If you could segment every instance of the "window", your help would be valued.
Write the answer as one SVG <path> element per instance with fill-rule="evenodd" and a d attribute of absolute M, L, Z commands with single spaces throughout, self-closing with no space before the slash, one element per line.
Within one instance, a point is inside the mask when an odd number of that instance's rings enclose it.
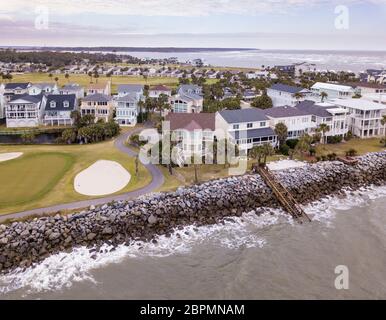
<path fill-rule="evenodd" d="M 53 108 L 57 107 L 56 106 L 56 102 L 55 101 L 51 101 L 50 103 L 50 107 Z"/>
<path fill-rule="evenodd" d="M 266 122 L 260 122 L 260 127 L 265 127 L 266 126 Z"/>
<path fill-rule="evenodd" d="M 234 124 L 233 127 L 234 131 L 235 130 L 239 129 L 239 124 Z"/>
<path fill-rule="evenodd" d="M 247 123 L 247 128 L 252 128 L 253 127 L 253 123 Z"/>
<path fill-rule="evenodd" d="M 70 107 L 69 106 L 69 102 L 68 101 L 64 101 L 63 103 L 63 107 L 66 108 Z"/>

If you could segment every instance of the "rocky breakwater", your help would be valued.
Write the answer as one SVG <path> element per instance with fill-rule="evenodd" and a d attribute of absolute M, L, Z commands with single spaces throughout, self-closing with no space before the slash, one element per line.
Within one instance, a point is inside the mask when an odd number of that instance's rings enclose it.
<path fill-rule="evenodd" d="M 218 223 L 233 216 L 240 216 L 244 213 L 260 207 L 277 207 L 278 203 L 271 191 L 257 174 L 248 174 L 242 176 L 216 180 L 185 188 L 180 188 L 175 192 L 153 194 L 130 201 L 115 202 L 98 207 L 91 207 L 87 210 L 72 214 L 42 217 L 23 222 L 16 222 L 6 225 L 0 225 L 0 271 L 5 272 L 18 267 L 24 268 L 42 260 L 49 255 L 62 251 L 67 251 L 77 246 L 87 246 L 96 253 L 105 242 L 113 246 L 121 244 L 130 245 L 134 240 L 154 241 L 155 235 L 164 234 L 168 237 L 175 230 L 182 229 L 184 225 L 193 224 L 198 226 Z M 349 166 L 339 162 L 322 162 L 304 167 L 275 172 L 276 177 L 291 190 L 299 202 L 306 203 L 340 191 L 344 188 L 354 189 L 371 184 L 384 184 L 386 180 L 386 152 L 378 152 L 359 157 L 358 165 Z"/>

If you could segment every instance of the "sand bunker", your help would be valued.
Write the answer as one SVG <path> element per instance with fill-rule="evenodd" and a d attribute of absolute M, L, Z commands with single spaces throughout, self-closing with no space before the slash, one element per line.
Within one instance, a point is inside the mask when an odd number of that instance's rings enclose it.
<path fill-rule="evenodd" d="M 115 161 L 99 160 L 76 176 L 74 182 L 74 187 L 77 192 L 84 195 L 95 196 L 106 195 L 114 193 L 124 188 L 130 180 L 131 176 L 124 167 Z"/>
<path fill-rule="evenodd" d="M 11 160 L 19 157 L 24 153 L 22 152 L 14 152 L 12 153 L 0 153 L 0 162 Z"/>
<path fill-rule="evenodd" d="M 280 161 L 276 161 L 268 163 L 267 166 L 270 170 L 282 170 L 290 168 L 302 167 L 308 165 L 306 164 L 308 163 L 294 160 L 278 160 Z"/>

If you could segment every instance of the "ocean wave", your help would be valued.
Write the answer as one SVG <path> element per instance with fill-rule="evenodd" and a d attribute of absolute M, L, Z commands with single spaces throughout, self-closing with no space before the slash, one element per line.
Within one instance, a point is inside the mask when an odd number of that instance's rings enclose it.
<path fill-rule="evenodd" d="M 20 289 L 27 295 L 33 293 L 63 289 L 70 287 L 76 282 L 85 281 L 96 282 L 92 274 L 93 270 L 106 266 L 112 263 L 119 263 L 127 259 L 141 259 L 149 256 L 163 258 L 178 254 L 188 254 L 195 246 L 209 243 L 233 250 L 244 248 L 262 248 L 268 241 L 261 235 L 264 229 L 280 224 L 296 225 L 292 218 L 282 210 L 269 208 L 260 208 L 257 216 L 256 211 L 245 213 L 240 217 L 227 218 L 223 223 L 214 225 L 200 227 L 188 226 L 174 232 L 170 237 L 159 236 L 152 242 L 133 241 L 131 245 L 121 245 L 115 248 L 107 245 L 102 246 L 99 251 L 84 247 L 75 248 L 71 253 L 58 253 L 47 258 L 42 262 L 33 267 L 22 270 L 18 269 L 0 277 L 0 294 L 5 294 Z M 305 212 L 311 216 L 313 221 L 317 221 L 333 228 L 333 221 L 338 211 L 366 205 L 371 201 L 386 196 L 386 186 L 362 188 L 356 191 L 346 191 L 344 196 L 331 196 L 304 206 Z"/>

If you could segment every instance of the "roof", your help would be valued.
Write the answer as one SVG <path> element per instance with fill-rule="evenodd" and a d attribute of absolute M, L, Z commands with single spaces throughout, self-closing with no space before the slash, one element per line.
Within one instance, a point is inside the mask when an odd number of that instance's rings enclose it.
<path fill-rule="evenodd" d="M 95 83 L 93 84 L 89 84 L 87 88 L 90 89 L 105 89 L 107 85 L 107 83 Z"/>
<path fill-rule="evenodd" d="M 166 120 L 170 122 L 170 130 L 185 129 L 191 131 L 195 130 L 206 129 L 215 130 L 215 113 L 170 113 L 166 116 Z"/>
<path fill-rule="evenodd" d="M 224 118 L 226 122 L 231 123 L 236 123 L 249 122 L 260 121 L 269 120 L 267 116 L 265 114 L 263 110 L 255 108 L 246 108 L 248 109 L 226 110 L 220 111 L 219 114 Z"/>
<path fill-rule="evenodd" d="M 27 87 L 31 84 L 29 83 L 6 83 L 4 87 L 6 89 L 11 90 L 18 89 L 16 88 L 24 89 L 29 88 Z"/>
<path fill-rule="evenodd" d="M 270 89 L 279 91 L 286 92 L 293 94 L 300 92 L 305 89 L 301 87 L 292 86 L 278 83 L 277 84 L 273 84 L 270 88 Z"/>
<path fill-rule="evenodd" d="M 39 94 L 40 95 L 34 95 L 22 94 L 20 95 L 13 95 L 10 101 L 11 102 L 13 102 L 20 99 L 33 103 L 39 103 L 42 99 L 43 95 Z"/>
<path fill-rule="evenodd" d="M 353 91 L 353 89 L 351 86 L 341 85 L 330 83 L 317 82 L 310 88 L 320 90 L 328 90 L 345 91 Z"/>
<path fill-rule="evenodd" d="M 374 110 L 386 110 L 386 105 L 379 103 L 378 103 L 365 99 L 361 98 L 363 99 L 334 99 L 330 101 L 336 105 L 341 106 L 343 107 L 355 109 L 367 111 Z"/>
<path fill-rule="evenodd" d="M 306 113 L 320 117 L 331 117 L 332 115 L 327 109 L 331 108 L 331 105 L 327 106 L 320 105 L 316 105 L 314 101 L 306 100 L 305 100 L 296 105 L 296 108 Z"/>
<path fill-rule="evenodd" d="M 236 140 L 241 138 L 242 139 L 248 139 L 260 137 L 270 136 L 274 136 L 276 135 L 273 129 L 272 129 L 268 127 L 267 128 L 263 128 L 247 130 L 239 131 L 231 131 L 230 133 Z"/>
<path fill-rule="evenodd" d="M 74 110 L 76 106 L 76 95 L 74 94 L 70 94 L 68 95 L 48 95 L 46 104 L 45 111 L 53 110 L 58 111 L 70 110 Z M 52 109 L 51 104 L 52 101 L 56 102 L 56 106 Z M 69 104 L 70 105 L 68 107 L 64 107 L 64 103 L 66 100 Z"/>
<path fill-rule="evenodd" d="M 138 101 L 136 93 L 132 92 L 130 93 L 129 93 L 123 96 L 119 97 L 118 96 L 115 100 L 118 102 L 136 102 Z"/>
<path fill-rule="evenodd" d="M 118 92 L 139 92 L 143 90 L 144 86 L 139 84 L 120 84 L 122 85 L 118 85 Z"/>
<path fill-rule="evenodd" d="M 184 92 L 182 93 L 187 93 L 193 91 L 200 91 L 203 89 L 200 86 L 192 84 L 183 84 L 185 85 L 180 85 L 177 90 L 179 93 Z"/>
<path fill-rule="evenodd" d="M 104 102 L 108 102 L 112 100 L 112 97 L 107 95 L 96 93 L 98 94 L 94 94 L 88 95 L 84 98 L 83 97 L 83 101 L 93 101 Z"/>
<path fill-rule="evenodd" d="M 162 85 L 158 85 L 151 87 L 150 90 L 155 91 L 171 91 L 171 89 L 166 86 Z"/>
<path fill-rule="evenodd" d="M 47 87 L 54 88 L 56 84 L 54 83 L 33 83 L 32 86 L 37 87 L 43 89 Z"/>
<path fill-rule="evenodd" d="M 74 83 L 70 83 L 70 84 L 65 85 L 61 88 L 64 90 L 73 90 L 75 91 L 80 90 L 83 88 L 78 84 Z"/>
<path fill-rule="evenodd" d="M 269 117 L 275 118 L 294 117 L 310 115 L 310 113 L 304 110 L 301 110 L 296 107 L 288 106 L 283 106 L 279 107 L 275 107 L 267 109 L 264 110 L 264 113 Z"/>

